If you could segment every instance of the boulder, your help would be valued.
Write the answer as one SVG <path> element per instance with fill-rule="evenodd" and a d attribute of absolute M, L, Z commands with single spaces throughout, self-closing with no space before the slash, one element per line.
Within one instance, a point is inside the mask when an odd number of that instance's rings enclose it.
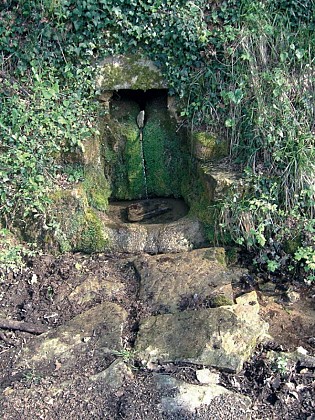
<path fill-rule="evenodd" d="M 115 252 L 138 253 L 144 252 L 152 254 L 187 251 L 207 245 L 203 224 L 198 220 L 187 216 L 173 222 L 164 224 L 129 224 L 121 222 L 115 222 L 105 215 L 101 215 L 108 237 L 108 241 L 110 245 L 110 250 Z"/>
<path fill-rule="evenodd" d="M 98 74 L 96 80 L 96 87 L 100 92 L 109 91 L 116 91 L 122 89 L 143 90 L 145 91 L 149 89 L 164 89 L 168 87 L 160 71 L 152 61 L 145 59 L 139 55 L 136 54 L 132 55 L 118 55 L 109 57 L 98 64 Z"/>
<path fill-rule="evenodd" d="M 225 198 L 229 190 L 233 187 L 237 187 L 237 189 L 242 189 L 241 174 L 237 172 L 227 164 L 224 162 L 209 162 L 207 163 L 200 163 L 198 169 L 199 175 L 207 193 L 208 198 L 210 202 L 216 202 L 221 200 Z"/>

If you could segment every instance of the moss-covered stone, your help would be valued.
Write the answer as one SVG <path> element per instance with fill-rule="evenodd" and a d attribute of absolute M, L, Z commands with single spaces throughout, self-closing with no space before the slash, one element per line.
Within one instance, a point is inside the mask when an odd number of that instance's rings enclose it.
<path fill-rule="evenodd" d="M 176 131 L 176 123 L 171 118 L 162 100 L 157 99 L 148 103 L 146 109 L 148 117 L 143 133 L 143 144 L 146 167 L 148 191 L 151 196 L 180 196 L 180 192 L 183 175 L 183 169 L 188 167 L 184 164 L 185 158 L 185 148 L 181 137 Z"/>
<path fill-rule="evenodd" d="M 230 235 L 222 230 L 219 225 L 221 209 L 222 204 L 219 198 L 215 193 L 215 188 L 216 184 L 214 182 L 214 190 L 209 191 L 209 187 L 197 163 L 191 164 L 190 171 L 185 174 L 184 180 L 181 191 L 183 197 L 189 206 L 190 208 L 189 214 L 194 217 L 196 217 L 204 224 L 207 237 L 211 245 L 224 244 L 230 244 L 231 240 Z M 219 199 L 214 200 L 215 196 Z"/>
<path fill-rule="evenodd" d="M 79 218 L 80 224 L 80 234 L 76 250 L 85 252 L 90 253 L 103 251 L 107 248 L 108 244 L 108 239 L 105 234 L 105 230 L 103 225 L 100 219 L 95 211 L 91 209 L 87 209 Z"/>
<path fill-rule="evenodd" d="M 118 55 L 120 56 L 109 57 L 99 64 L 99 72 L 96 83 L 97 87 L 100 91 L 113 91 L 123 89 L 139 89 L 144 90 L 153 89 L 161 89 L 166 88 L 166 83 L 157 67 L 156 67 L 152 61 L 145 59 L 139 55 L 132 55 L 126 56 Z"/>
<path fill-rule="evenodd" d="M 101 152 L 102 146 L 101 141 L 101 137 L 99 136 L 95 136 L 86 140 L 83 145 L 84 146 L 83 155 L 83 161 L 84 165 L 87 165 L 92 166 L 90 165 L 97 166 L 97 167 L 102 166 Z"/>
<path fill-rule="evenodd" d="M 222 158 L 228 156 L 229 152 L 229 143 L 225 140 L 219 139 L 213 134 L 206 132 L 195 132 L 192 134 L 193 140 L 193 153 L 196 158 L 203 161 L 217 160 Z"/>
<path fill-rule="evenodd" d="M 85 169 L 85 178 L 83 183 L 83 187 L 86 193 L 89 204 L 96 209 L 102 211 L 106 211 L 108 207 L 108 200 L 111 193 L 109 183 L 105 177 L 105 175 L 100 168 L 93 168 L 93 166 L 87 166 Z"/>
<path fill-rule="evenodd" d="M 222 306 L 228 306 L 233 305 L 233 301 L 229 298 L 224 295 L 219 295 L 212 297 L 210 300 L 210 306 L 214 308 L 216 308 Z"/>
<path fill-rule="evenodd" d="M 53 249 L 60 252 L 75 251 L 80 251 L 89 253 L 94 252 L 103 251 L 108 248 L 109 243 L 106 233 L 106 229 L 103 225 L 101 219 L 98 215 L 97 211 L 91 208 L 89 204 L 87 195 L 82 185 L 70 190 L 57 190 L 51 196 L 52 202 L 51 209 L 51 213 L 55 228 L 54 232 L 47 231 L 44 238 L 44 244 L 46 248 Z"/>
<path fill-rule="evenodd" d="M 176 123 L 170 116 L 166 106 L 166 100 L 157 98 L 146 103 L 146 119 L 142 141 L 140 139 L 140 132 L 135 121 L 141 108 L 137 103 L 128 99 L 118 99 L 112 101 L 110 116 L 104 124 L 105 159 L 107 163 L 107 173 L 111 181 L 112 197 L 123 200 L 130 199 L 145 198 L 147 185 L 148 194 L 152 196 L 180 196 L 180 188 L 183 175 L 184 159 L 182 138 L 176 132 Z M 144 156 L 145 169 L 143 165 L 142 156 Z"/>

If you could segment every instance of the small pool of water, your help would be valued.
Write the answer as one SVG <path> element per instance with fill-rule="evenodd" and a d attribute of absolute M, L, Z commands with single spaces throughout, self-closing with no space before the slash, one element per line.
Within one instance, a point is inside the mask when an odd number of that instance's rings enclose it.
<path fill-rule="evenodd" d="M 188 214 L 189 208 L 186 203 L 181 199 L 169 198 L 156 198 L 148 200 L 153 205 L 165 204 L 170 209 L 166 212 L 138 222 L 132 222 L 128 221 L 128 207 L 133 204 L 147 202 L 147 200 L 134 200 L 128 201 L 111 202 L 109 206 L 109 216 L 113 221 L 126 223 L 131 224 L 161 224 L 170 223 L 179 219 Z"/>

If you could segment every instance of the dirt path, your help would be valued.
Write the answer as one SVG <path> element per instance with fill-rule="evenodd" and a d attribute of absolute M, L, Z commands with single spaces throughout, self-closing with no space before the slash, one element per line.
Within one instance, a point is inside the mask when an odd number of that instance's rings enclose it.
<path fill-rule="evenodd" d="M 161 393 L 158 382 L 166 377 L 192 385 L 200 385 L 198 374 L 204 367 L 185 364 L 166 363 L 153 372 L 145 369 L 132 351 L 140 317 L 148 315 L 148 308 L 138 301 L 139 281 L 130 255 L 91 255 L 72 254 L 57 258 L 47 255 L 29 261 L 26 268 L 18 272 L 1 272 L 0 297 L 0 319 L 13 320 L 54 330 L 84 313 L 93 310 L 98 305 L 120 306 L 124 318 L 122 338 L 125 351 L 114 354 L 97 353 L 95 345 L 101 336 L 101 331 L 96 328 L 81 340 L 92 343 L 88 352 L 77 353 L 74 365 L 66 366 L 62 360 L 57 358 L 52 366 L 46 366 L 40 371 L 16 367 L 16 361 L 27 346 L 34 341 L 35 334 L 22 329 L 0 328 L 0 364 L 1 372 L 0 395 L 0 418 L 5 419 L 112 419 L 248 419 L 302 419 L 313 420 L 315 411 L 315 386 L 314 365 L 305 366 L 305 361 L 291 361 L 287 354 L 279 356 L 273 361 L 266 357 L 270 350 L 294 351 L 300 345 L 311 355 L 315 353 L 314 287 L 296 286 L 294 302 L 287 299 L 287 291 L 279 290 L 261 293 L 257 285 L 262 317 L 269 323 L 273 341 L 258 348 L 253 357 L 239 374 L 220 373 L 218 383 L 242 396 L 248 396 L 251 400 L 250 408 L 234 395 L 213 400 L 211 407 L 199 407 L 194 413 L 180 412 L 164 414 L 161 410 Z M 244 279 L 233 286 L 235 293 L 247 291 L 252 288 Z M 110 373 L 109 382 L 99 382 L 99 376 Z M 173 391 L 169 390 L 165 398 L 170 398 Z M 97 280 L 102 278 L 102 288 Z M 122 376 L 124 382 L 118 383 Z"/>

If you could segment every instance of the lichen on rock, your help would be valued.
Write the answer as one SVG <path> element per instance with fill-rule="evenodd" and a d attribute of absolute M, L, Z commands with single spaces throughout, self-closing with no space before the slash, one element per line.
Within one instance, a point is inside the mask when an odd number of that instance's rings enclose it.
<path fill-rule="evenodd" d="M 153 62 L 137 54 L 135 55 L 121 55 L 109 57 L 102 61 L 98 66 L 98 76 L 96 82 L 96 86 L 99 91 L 113 91 L 123 89 L 139 89 L 143 90 L 154 89 L 162 89 L 167 87 L 165 81 L 159 70 Z"/>

